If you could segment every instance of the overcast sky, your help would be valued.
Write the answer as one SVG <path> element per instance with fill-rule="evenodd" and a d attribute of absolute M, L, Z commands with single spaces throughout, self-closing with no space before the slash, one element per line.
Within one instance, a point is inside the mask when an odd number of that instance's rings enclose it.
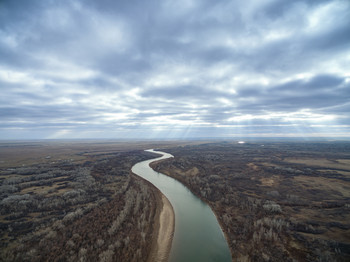
<path fill-rule="evenodd" d="M 265 137 L 288 136 L 301 136 L 350 137 L 350 1 L 292 0 L 226 1 L 220 0 L 202 1 L 198 0 L 148 1 L 115 0 L 82 1 L 32 1 L 2 0 L 0 4 L 0 139 L 67 138 L 148 138 L 234 137 L 251 136 Z"/>

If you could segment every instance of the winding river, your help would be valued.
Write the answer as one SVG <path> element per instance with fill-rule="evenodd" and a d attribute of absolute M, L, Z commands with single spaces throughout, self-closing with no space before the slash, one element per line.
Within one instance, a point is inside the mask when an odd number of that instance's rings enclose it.
<path fill-rule="evenodd" d="M 165 175 L 154 171 L 149 165 L 152 162 L 173 157 L 171 154 L 152 150 L 145 150 L 163 156 L 137 163 L 132 168 L 132 172 L 144 178 L 153 184 L 167 197 L 174 209 L 175 215 L 175 230 L 169 260 L 171 262 L 194 262 L 199 261 L 203 262 L 216 261 L 221 262 L 232 261 L 228 245 L 222 231 L 216 218 L 209 206 L 191 193 L 188 188 L 176 180 Z"/>

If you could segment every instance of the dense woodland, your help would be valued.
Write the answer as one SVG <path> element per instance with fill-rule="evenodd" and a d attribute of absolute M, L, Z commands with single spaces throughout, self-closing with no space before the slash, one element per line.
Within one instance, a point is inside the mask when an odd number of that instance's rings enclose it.
<path fill-rule="evenodd" d="M 176 178 L 190 188 L 192 192 L 209 204 L 215 212 L 226 235 L 234 261 L 350 261 L 350 143 L 250 143 L 240 144 L 229 142 L 176 147 L 166 150 L 176 157 L 153 165 L 156 170 Z"/>
<path fill-rule="evenodd" d="M 133 164 L 142 160 L 153 158 L 152 154 L 139 151 L 117 153 L 101 154 L 97 156 L 91 154 L 83 161 L 62 160 L 53 162 L 13 167 L 2 168 L 0 172 L 0 232 L 1 242 L 0 261 L 146 261 L 152 249 L 152 243 L 153 235 L 157 233 L 156 226 L 160 195 L 159 191 L 145 181 L 131 174 L 130 170 Z"/>

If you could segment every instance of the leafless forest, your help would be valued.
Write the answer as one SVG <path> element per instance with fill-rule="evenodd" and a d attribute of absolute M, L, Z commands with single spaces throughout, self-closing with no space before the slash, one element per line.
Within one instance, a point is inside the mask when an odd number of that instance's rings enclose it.
<path fill-rule="evenodd" d="M 1 147 L 0 200 L 0 230 L 1 244 L 0 261 L 146 261 L 152 249 L 154 235 L 157 231 L 157 216 L 159 209 L 160 193 L 156 188 L 131 174 L 129 169 L 137 162 L 154 157 L 155 155 L 143 152 L 143 145 L 130 145 L 88 144 L 51 144 L 47 145 L 37 144 L 6 144 Z"/>
<path fill-rule="evenodd" d="M 181 181 L 194 193 L 210 205 L 217 216 L 227 237 L 234 261 L 350 261 L 350 142 L 300 143 L 250 143 L 240 144 L 228 142 L 176 147 L 166 150 L 176 157 L 156 164 L 154 168 Z"/>
<path fill-rule="evenodd" d="M 156 163 L 152 166 L 158 171 L 176 178 L 212 207 L 224 231 L 232 253 L 233 261 L 350 261 L 350 143 L 343 142 L 303 143 L 272 143 L 198 142 L 149 143 L 71 143 L 2 143 L 0 149 L 0 213 L 1 261 L 146 261 L 153 249 L 160 203 L 160 193 L 154 187 L 130 173 L 131 165 L 155 156 L 142 150 L 146 148 L 156 148 L 173 154 L 175 158 Z"/>

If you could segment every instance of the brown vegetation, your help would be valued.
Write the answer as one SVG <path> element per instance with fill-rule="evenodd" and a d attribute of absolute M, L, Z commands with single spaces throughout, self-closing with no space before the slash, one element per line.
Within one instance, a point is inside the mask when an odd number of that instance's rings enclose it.
<path fill-rule="evenodd" d="M 146 143 L 114 144 L 114 147 L 108 144 L 79 143 L 75 144 L 63 143 L 44 145 L 39 143 L 13 144 L 6 143 L 0 145 L 1 164 L 0 175 L 0 235 L 1 239 L 0 260 L 5 261 L 146 261 L 157 242 L 158 219 L 162 206 L 162 200 L 160 192 L 150 184 L 142 179 L 130 174 L 131 166 L 137 162 L 154 157 L 154 155 L 142 151 Z"/>
<path fill-rule="evenodd" d="M 350 175 L 350 143 L 345 142 L 303 143 L 251 143 L 239 144 L 228 142 L 182 146 L 166 149 L 176 157 L 162 162 L 154 163 L 153 167 L 158 171 L 178 179 L 212 207 L 218 218 L 226 235 L 234 261 L 350 261 Z"/>

